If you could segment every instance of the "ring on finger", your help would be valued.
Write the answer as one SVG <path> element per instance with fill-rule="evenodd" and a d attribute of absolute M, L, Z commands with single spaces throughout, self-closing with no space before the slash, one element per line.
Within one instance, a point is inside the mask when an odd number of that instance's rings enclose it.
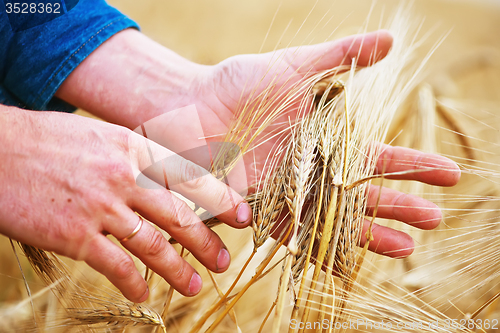
<path fill-rule="evenodd" d="M 127 236 L 126 237 L 119 240 L 121 242 L 125 242 L 129 240 L 135 236 L 140 230 L 142 227 L 144 221 L 142 217 L 140 215 L 139 218 L 139 222 L 133 231 Z"/>

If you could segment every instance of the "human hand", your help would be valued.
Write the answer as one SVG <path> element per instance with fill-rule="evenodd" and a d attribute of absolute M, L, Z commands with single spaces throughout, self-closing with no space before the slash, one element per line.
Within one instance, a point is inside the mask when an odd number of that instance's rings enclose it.
<path fill-rule="evenodd" d="M 131 234 L 140 221 L 137 212 L 174 237 L 204 265 L 213 272 L 224 272 L 229 265 L 230 257 L 221 239 L 201 222 L 191 208 L 165 188 L 157 185 L 164 176 L 168 178 L 170 188 L 202 206 L 234 228 L 247 227 L 251 219 L 250 208 L 240 195 L 194 164 L 177 156 L 170 151 L 125 128 L 79 116 L 54 112 L 33 112 L 0 105 L 1 160 L 0 179 L 3 189 L 0 193 L 0 233 L 24 243 L 78 260 L 84 260 L 87 264 L 107 277 L 130 301 L 143 302 L 148 296 L 147 284 L 139 273 L 131 257 L 119 246 L 105 235 L 109 234 L 120 240 Z M 198 274 L 176 251 L 153 225 L 144 222 L 137 234 L 121 244 L 162 277 L 180 293 L 189 296 L 197 294 L 201 288 L 202 282 Z M 135 178 L 141 171 L 151 171 L 142 180 L 149 181 L 151 186 L 138 186 Z M 149 170 L 151 155 L 164 166 L 156 172 Z"/>
<path fill-rule="evenodd" d="M 278 87 L 292 84 L 313 72 L 350 64 L 352 57 L 357 58 L 357 66 L 366 66 L 386 56 L 392 44 L 392 37 L 385 31 L 353 36 L 322 44 L 278 51 L 277 55 L 272 53 L 236 56 L 228 59 L 215 66 L 203 66 L 191 63 L 148 39 L 136 31 L 128 30 L 118 34 L 99 48 L 74 71 L 57 92 L 59 97 L 92 112 L 105 119 L 134 129 L 149 120 L 187 105 L 195 105 L 197 112 L 195 118 L 188 116 L 175 118 L 175 125 L 168 126 L 168 131 L 163 131 L 161 139 L 170 150 L 180 152 L 200 144 L 199 133 L 188 130 L 195 121 L 200 121 L 204 135 L 202 144 L 222 140 L 238 110 L 238 102 L 247 100 L 255 87 L 254 96 L 266 89 L 275 76 L 269 74 L 269 64 L 277 64 L 273 69 L 274 73 L 280 73 L 280 82 L 273 82 Z M 383 188 L 378 215 L 396 219 L 424 229 L 435 227 L 441 219 L 441 213 L 435 205 L 426 200 Z M 416 179 L 433 185 L 450 186 L 457 182 L 460 173 L 455 163 L 448 159 L 434 155 L 429 155 L 399 148 L 388 148 L 382 157 L 389 155 L 386 173 L 413 167 L 412 161 L 436 161 L 435 170 L 400 176 L 399 179 Z M 411 254 L 414 242 L 406 234 L 388 228 L 375 226 L 373 233 L 376 240 L 370 243 L 370 250 L 392 256 L 403 256 Z M 275 141 L 271 139 L 253 150 L 252 160 L 245 160 L 245 184 L 251 184 L 255 182 Z M 376 186 L 370 188 L 368 206 L 373 206 L 378 195 Z M 285 115 L 293 117 L 295 113 L 291 110 Z M 422 210 L 410 207 L 428 207 Z"/>
<path fill-rule="evenodd" d="M 257 96 L 274 84 L 277 90 L 284 86 L 289 86 L 313 73 L 342 65 L 349 65 L 353 57 L 357 59 L 357 66 L 366 66 L 382 58 L 387 54 L 392 43 L 392 38 L 385 30 L 374 33 L 349 37 L 335 42 L 306 47 L 278 51 L 278 55 L 272 54 L 241 56 L 231 58 L 214 67 L 214 93 L 223 106 L 210 108 L 214 110 L 222 110 L 217 113 L 219 119 L 228 119 L 227 112 L 238 110 L 239 95 L 243 101 L 250 99 L 249 95 Z M 403 173 L 397 176 L 387 175 L 386 179 L 415 180 L 435 186 L 454 186 L 460 178 L 460 170 L 453 161 L 435 154 L 427 154 L 407 148 L 383 145 L 383 151 L 377 163 L 377 169 L 380 175 L 385 164 L 385 174 Z M 433 203 L 417 196 L 409 195 L 385 187 L 369 186 L 366 215 L 372 216 L 380 191 L 380 201 L 377 207 L 377 217 L 397 220 L 424 230 L 432 229 L 438 226 L 442 218 L 440 209 Z M 369 245 L 369 250 L 392 257 L 405 257 L 411 254 L 414 248 L 414 241 L 407 233 L 375 224 L 371 227 L 373 239 Z M 266 160 L 279 138 L 273 139 L 272 137 L 252 151 L 251 166 L 257 166 L 258 171 L 254 173 L 247 162 L 247 168 L 250 184 L 255 183 L 261 174 Z M 297 114 L 292 107 L 288 112 L 283 112 L 283 116 L 277 119 L 276 123 L 289 124 Z M 364 246 L 370 222 L 365 219 L 363 229 L 360 235 L 360 245 Z M 274 232 L 273 237 L 279 237 L 283 225 Z M 269 68 L 274 58 L 277 64 L 275 68 Z M 207 136 L 217 135 L 215 131 Z M 268 73 L 277 73 L 276 77 Z M 273 96 L 272 90 L 268 95 Z"/>

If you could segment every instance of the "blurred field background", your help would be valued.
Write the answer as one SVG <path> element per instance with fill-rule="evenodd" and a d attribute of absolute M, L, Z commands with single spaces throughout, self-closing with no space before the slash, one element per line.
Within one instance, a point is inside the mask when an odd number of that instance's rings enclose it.
<path fill-rule="evenodd" d="M 386 20 L 401 2 L 393 0 L 372 2 L 363 0 L 347 1 L 262 0 L 244 1 L 219 0 L 207 1 L 112 0 L 108 2 L 138 22 L 144 34 L 192 61 L 210 65 L 237 54 L 267 52 L 277 48 L 317 43 L 383 27 Z M 412 4 L 416 21 L 422 21 L 422 35 L 429 32 L 428 43 L 433 44 L 440 38 L 447 35 L 426 66 L 427 82 L 436 96 L 452 110 L 457 110 L 457 102 L 462 106 L 456 117 L 456 124 L 473 138 L 474 159 L 489 164 L 489 169 L 498 169 L 500 114 L 500 1 L 417 0 Z M 26 295 L 20 271 L 8 239 L 0 236 L 0 331 L 25 331 L 32 313 Z M 238 311 L 244 332 L 256 332 L 260 321 L 252 322 L 256 317 L 261 318 L 275 295 L 277 282 L 260 286 L 259 302 L 248 295 L 248 309 L 244 299 Z M 177 321 L 168 332 L 183 332 L 190 319 L 182 320 L 187 312 L 199 313 L 212 299 L 177 300 L 172 315 Z M 499 196 L 498 184 L 490 180 L 485 184 L 466 174 L 454 193 Z M 235 232 L 222 227 L 218 229 L 233 255 L 233 266 L 239 267 L 237 252 L 247 250 L 244 245 L 251 237 L 250 230 Z M 464 144 L 445 131 L 437 131 L 437 151 L 446 155 L 462 157 L 458 162 L 467 162 L 467 155 L 459 146 Z M 432 272 L 432 267 L 427 267 L 427 271 L 404 276 L 397 281 L 411 290 L 420 290 L 429 281 L 422 278 Z M 395 123 L 394 133 L 406 130 L 397 143 L 411 145 L 420 139 L 411 135 L 412 123 Z M 21 256 L 23 271 L 34 295 L 44 287 Z M 36 308 L 43 312 L 56 306 L 46 292 L 35 300 Z M 104 282 L 82 265 L 75 269 L 75 275 L 85 275 L 90 282 L 95 281 L 97 289 Z M 489 288 L 478 292 L 480 296 L 464 294 L 464 303 L 472 303 L 482 297 L 487 298 L 499 289 Z M 152 292 L 152 306 L 161 308 L 165 287 Z M 481 208 L 483 213 L 494 214 L 476 218 L 498 221 L 495 206 Z M 425 255 L 401 265 L 415 266 Z M 396 276 L 404 269 L 398 265 L 390 276 Z M 426 235 L 417 233 L 415 238 L 424 243 Z M 377 266 L 394 265 L 383 259 Z M 223 332 L 237 331 L 230 325 Z M 430 189 L 416 189 L 430 195 Z M 439 289 L 442 294 L 453 286 Z M 266 304 L 265 308 L 254 308 L 259 304 Z M 60 327 L 46 332 L 66 330 Z M 450 225 L 454 223 L 450 212 Z M 432 150 L 424 145 L 421 149 Z M 457 297 L 453 294 L 446 299 Z"/>
<path fill-rule="evenodd" d="M 193 61 L 205 64 L 214 64 L 233 55 L 245 53 L 255 53 L 259 51 L 276 12 L 276 18 L 262 49 L 263 52 L 271 51 L 275 48 L 317 43 L 360 32 L 365 26 L 368 31 L 377 29 L 401 2 L 393 0 L 376 2 L 370 14 L 373 2 L 368 0 L 342 1 L 306 1 L 300 0 L 240 1 L 218 0 L 208 2 L 204 1 L 151 1 L 114 0 L 108 2 L 121 10 L 139 23 L 143 33 L 160 43 Z M 414 2 L 415 18 L 425 20 L 422 28 L 424 32 L 433 29 L 438 36 L 451 32 L 433 58 L 433 64 L 452 60 L 478 46 L 499 47 L 500 41 L 497 37 L 500 30 L 499 10 L 500 5 L 498 1 L 420 0 Z"/>

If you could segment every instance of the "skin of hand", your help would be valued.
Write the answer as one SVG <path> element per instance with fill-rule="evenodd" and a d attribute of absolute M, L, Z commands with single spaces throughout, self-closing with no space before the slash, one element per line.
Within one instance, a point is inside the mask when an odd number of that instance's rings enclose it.
<path fill-rule="evenodd" d="M 11 190 L 2 192 L 0 232 L 19 241 L 84 261 L 107 277 L 129 299 L 136 302 L 144 301 L 148 295 L 147 285 L 135 267 L 131 258 L 105 235 L 110 234 L 120 240 L 130 234 L 138 224 L 137 212 L 170 234 L 190 251 L 197 259 L 214 272 L 221 272 L 228 268 L 230 258 L 220 238 L 203 224 L 189 208 L 165 189 L 144 189 L 136 184 L 135 175 L 148 166 L 144 138 L 129 131 L 152 119 L 184 106 L 195 104 L 205 136 L 217 138 L 226 131 L 233 118 L 240 97 L 245 98 L 245 89 L 264 77 L 273 54 L 235 56 L 212 67 L 194 64 L 154 42 L 135 30 L 125 30 L 112 37 L 97 49 L 73 71 L 57 92 L 58 97 L 122 127 L 71 115 L 55 113 L 37 113 L 6 107 L 1 109 L 2 123 L 9 129 L 1 159 L 9 161 L 2 168 L 1 181 Z M 284 76 L 297 81 L 312 70 L 322 70 L 349 63 L 356 56 L 359 66 L 369 65 L 373 54 L 379 59 L 386 55 L 392 44 L 392 38 L 385 30 L 313 46 L 279 51 Z M 192 267 L 183 260 L 152 225 L 145 223 L 138 234 L 122 245 L 155 271 L 183 295 L 195 295 L 201 288 L 201 280 Z M 194 177 L 202 171 L 183 159 L 166 169 L 169 177 L 180 178 L 185 184 L 186 196 L 209 210 L 220 211 L 220 206 L 227 210 L 220 218 L 229 225 L 239 228 L 249 226 L 251 218 L 249 207 L 237 193 L 212 177 Z M 437 170 L 404 175 L 398 179 L 419 180 L 433 185 L 452 186 L 459 180 L 460 172 L 456 164 L 445 158 L 398 147 L 386 146 L 379 162 L 385 164 L 385 173 L 427 166 Z M 435 205 L 426 200 L 383 188 L 378 216 L 397 219 L 424 229 L 434 228 L 441 219 L 441 213 Z M 413 242 L 409 236 L 396 230 L 375 226 L 373 230 L 375 240 L 369 247 L 379 253 L 402 256 L 411 254 Z M 169 156 L 184 149 L 200 139 L 185 129 L 194 121 L 185 116 L 164 132 L 164 141 L 170 144 L 164 147 L 148 142 L 159 156 Z M 264 145 L 256 153 L 257 162 L 262 163 L 270 147 Z M 373 186 L 369 193 L 369 206 L 375 203 L 379 190 Z M 430 207 L 423 212 L 412 207 Z"/>
<path fill-rule="evenodd" d="M 27 111 L 11 107 L 0 106 L 0 122 L 2 137 L 0 179 L 3 189 L 0 193 L 0 233 L 19 241 L 78 260 L 84 260 L 88 265 L 105 275 L 130 301 L 141 302 L 148 298 L 147 284 L 139 273 L 131 257 L 119 246 L 105 235 L 110 234 L 119 239 L 127 237 L 139 222 L 138 212 L 174 237 L 210 270 L 221 273 L 228 268 L 230 257 L 218 235 L 206 227 L 188 205 L 160 186 L 154 189 L 138 186 L 135 176 L 149 164 L 149 153 L 144 147 L 145 138 L 123 127 L 92 119 L 63 113 Z M 176 191 L 196 202 L 202 202 L 207 209 L 222 212 L 218 217 L 235 228 L 247 227 L 251 219 L 250 208 L 243 198 L 196 165 L 177 156 L 167 149 L 152 142 L 148 142 L 151 153 L 159 158 L 167 157 L 169 161 L 163 171 L 171 181 L 182 185 L 176 187 Z M 137 236 L 122 242 L 123 246 L 161 276 L 183 295 L 192 296 L 199 292 L 203 282 L 190 264 L 183 260 L 161 233 L 149 223 L 144 223 Z"/>

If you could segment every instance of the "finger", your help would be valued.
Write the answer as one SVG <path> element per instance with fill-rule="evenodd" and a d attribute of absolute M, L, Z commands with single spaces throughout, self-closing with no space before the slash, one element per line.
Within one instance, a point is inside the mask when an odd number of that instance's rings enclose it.
<path fill-rule="evenodd" d="M 397 220 L 422 229 L 428 230 L 433 229 L 439 225 L 442 219 L 442 215 L 439 207 L 433 203 L 420 197 L 404 193 L 388 188 L 371 185 L 368 191 L 367 215 L 372 215 L 380 192 L 380 201 L 377 210 L 377 217 Z"/>
<path fill-rule="evenodd" d="M 461 173 L 459 168 L 455 162 L 445 157 L 435 154 L 424 153 L 413 149 L 401 147 L 395 147 L 388 145 L 380 144 L 381 154 L 376 165 L 376 173 L 391 173 L 415 170 L 415 173 L 408 173 L 401 175 L 389 175 L 385 178 L 393 179 L 410 180 L 417 180 L 431 185 L 444 186 L 452 186 L 457 184 L 460 178 Z M 430 171 L 421 171 L 426 169 Z"/>
<path fill-rule="evenodd" d="M 89 251 L 84 255 L 83 260 L 92 268 L 106 276 L 109 281 L 119 289 L 126 298 L 133 302 L 143 302 L 148 298 L 149 292 L 148 287 L 146 282 L 136 268 L 132 258 L 110 240 L 101 234 L 97 234 L 88 244 Z"/>
<path fill-rule="evenodd" d="M 394 258 L 406 257 L 412 254 L 414 249 L 414 241 L 408 234 L 391 228 L 379 225 L 374 223 L 371 229 L 373 238 L 374 240 L 369 243 L 368 249 L 372 252 Z M 370 226 L 370 222 L 365 219 L 363 226 L 362 232 L 360 236 L 360 245 L 362 248 L 365 244 L 367 239 L 366 234 Z"/>
<path fill-rule="evenodd" d="M 398 257 L 406 257 L 412 254 L 414 247 L 413 239 L 406 233 L 374 223 L 372 229 L 372 235 L 374 239 L 369 245 L 368 250 L 383 255 L 395 258 Z M 359 241 L 359 246 L 362 247 L 366 244 L 366 233 L 370 225 L 370 221 L 364 220 L 362 230 Z M 287 224 L 288 223 L 281 223 L 273 233 L 272 236 L 274 239 L 278 239 L 282 231 Z M 313 250 L 313 256 L 316 256 L 315 252 Z"/>
<path fill-rule="evenodd" d="M 243 228 L 248 226 L 251 221 L 252 215 L 251 209 L 248 203 L 235 191 L 225 184 L 214 177 L 204 169 L 189 161 L 179 159 L 178 163 L 173 163 L 165 166 L 168 170 L 167 177 L 174 182 L 170 189 L 184 196 L 207 210 L 223 222 L 237 228 Z"/>
<path fill-rule="evenodd" d="M 178 193 L 207 210 L 222 221 L 236 228 L 243 228 L 249 225 L 251 221 L 252 215 L 251 209 L 247 202 L 235 191 L 231 188 L 211 175 L 208 171 L 197 165 L 171 152 L 157 144 L 143 137 L 133 134 L 131 134 L 135 137 L 134 142 L 139 152 L 137 157 L 139 170 L 142 170 L 142 174 L 138 177 L 143 177 L 141 181 L 146 181 L 145 177 L 153 180 L 162 187 L 172 190 Z"/>
<path fill-rule="evenodd" d="M 193 267 L 180 256 L 171 244 L 170 245 L 161 232 L 145 221 L 135 236 L 129 239 L 121 242 L 123 246 L 142 261 L 146 265 L 162 277 L 176 290 L 184 296 L 193 296 L 199 293 L 202 287 L 202 281 L 200 276 Z M 136 217 L 138 215 L 132 214 Z"/>
<path fill-rule="evenodd" d="M 330 69 L 342 65 L 350 65 L 353 58 L 357 58 L 357 65 L 362 66 L 368 66 L 385 57 L 391 48 L 393 40 L 392 35 L 386 30 L 380 30 L 374 32 L 350 36 L 335 41 L 314 45 L 289 49 L 287 56 L 293 69 L 303 72 L 318 71 Z"/>
<path fill-rule="evenodd" d="M 185 202 L 176 197 L 170 192 L 164 189 L 151 190 L 141 189 L 137 189 L 137 195 L 131 198 L 130 206 L 137 211 L 143 216 L 167 232 L 194 255 L 203 265 L 212 271 L 218 273 L 225 271 L 228 267 L 230 263 L 230 258 L 229 253 L 219 236 L 205 225 Z M 133 230 L 133 224 L 128 230 Z"/>

